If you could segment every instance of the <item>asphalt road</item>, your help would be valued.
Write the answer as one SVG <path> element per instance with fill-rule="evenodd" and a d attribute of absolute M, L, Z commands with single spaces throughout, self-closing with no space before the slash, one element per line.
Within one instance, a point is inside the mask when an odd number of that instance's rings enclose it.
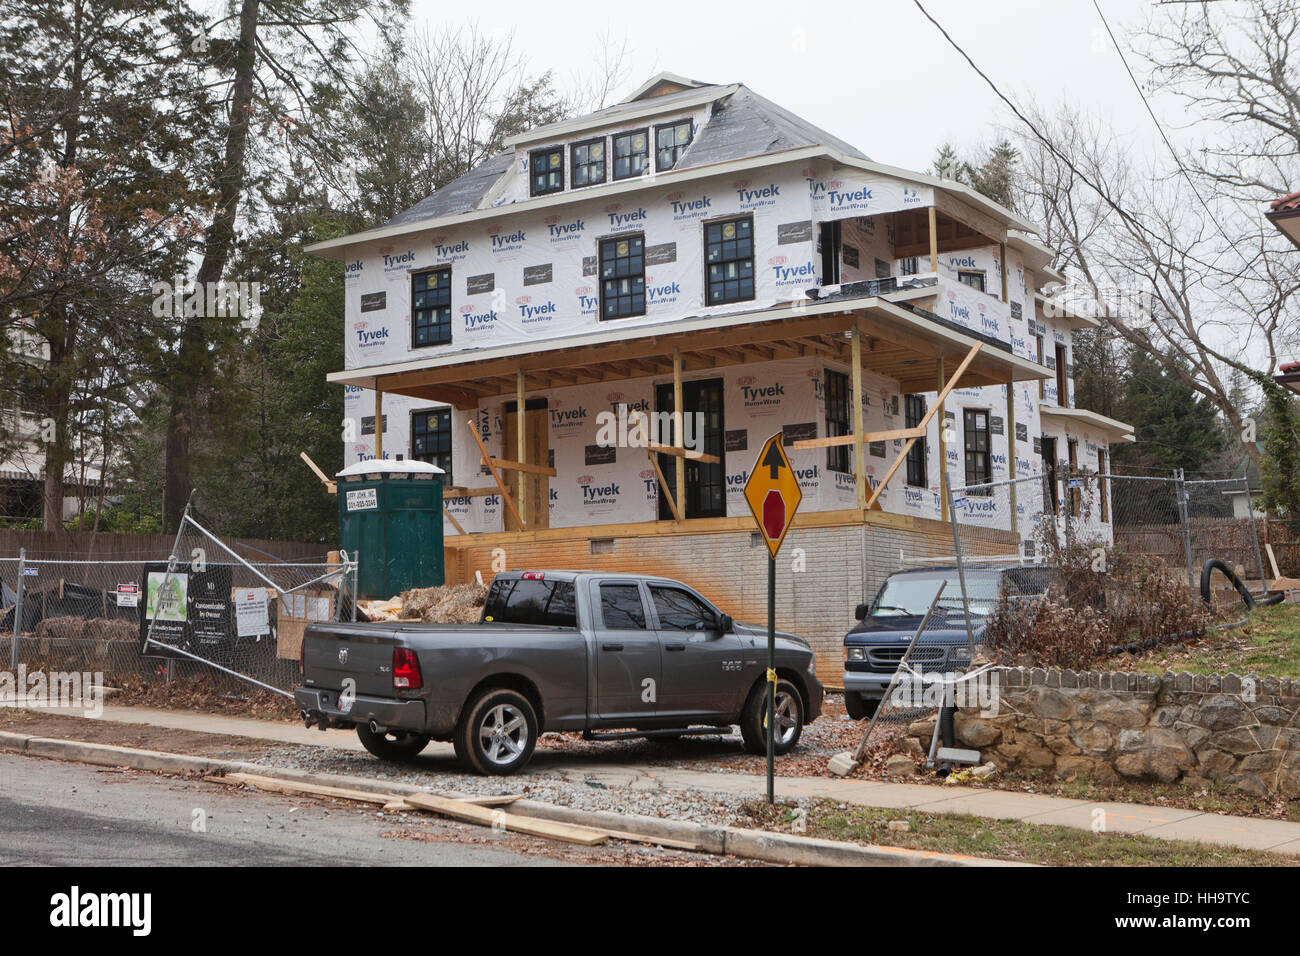
<path fill-rule="evenodd" d="M 429 842 L 380 837 L 397 826 L 394 822 L 344 806 L 328 806 L 144 774 L 133 774 L 0 752 L 0 866 L 36 865 L 121 866 L 203 865 L 222 866 L 364 866 L 371 865 L 474 866 L 547 865 L 554 861 L 501 848 L 446 841 Z M 194 831 L 194 820 L 202 819 L 207 832 Z"/>

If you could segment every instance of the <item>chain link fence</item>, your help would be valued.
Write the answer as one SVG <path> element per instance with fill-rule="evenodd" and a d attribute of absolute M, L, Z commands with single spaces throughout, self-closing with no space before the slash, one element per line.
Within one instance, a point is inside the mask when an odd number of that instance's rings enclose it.
<path fill-rule="evenodd" d="M 0 557 L 0 631 L 9 668 L 103 674 L 106 680 L 133 678 L 164 682 L 201 675 L 233 690 L 255 684 L 280 693 L 290 692 L 298 676 L 298 655 L 304 629 L 313 621 L 355 619 L 357 576 L 356 557 L 342 554 L 337 562 L 247 561 L 186 514 L 171 553 L 112 561 Z"/>

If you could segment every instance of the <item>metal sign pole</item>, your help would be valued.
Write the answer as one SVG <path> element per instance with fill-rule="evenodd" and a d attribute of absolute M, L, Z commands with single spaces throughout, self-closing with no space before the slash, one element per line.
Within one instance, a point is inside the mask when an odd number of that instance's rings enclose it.
<path fill-rule="evenodd" d="M 768 804 L 774 804 L 774 752 L 776 677 L 775 656 L 775 557 L 769 554 L 768 569 L 768 637 L 767 680 L 768 686 L 766 723 L 767 727 L 766 780 Z"/>
<path fill-rule="evenodd" d="M 18 567 L 18 579 L 14 615 L 14 624 L 11 644 L 10 665 L 11 670 L 17 671 L 19 652 L 19 640 L 22 628 L 22 618 L 25 583 L 25 547 L 20 552 Z"/>

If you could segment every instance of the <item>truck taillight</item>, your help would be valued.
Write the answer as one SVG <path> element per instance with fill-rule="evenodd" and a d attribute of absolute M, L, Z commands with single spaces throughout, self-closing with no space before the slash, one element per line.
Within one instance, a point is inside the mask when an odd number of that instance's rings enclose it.
<path fill-rule="evenodd" d="M 398 647 L 393 650 L 393 688 L 399 690 L 407 690 L 418 689 L 422 687 L 422 675 L 416 653 L 412 649 Z"/>
<path fill-rule="evenodd" d="M 521 573 L 521 580 L 544 580 L 545 576 L 544 572 L 534 571 L 529 571 Z"/>

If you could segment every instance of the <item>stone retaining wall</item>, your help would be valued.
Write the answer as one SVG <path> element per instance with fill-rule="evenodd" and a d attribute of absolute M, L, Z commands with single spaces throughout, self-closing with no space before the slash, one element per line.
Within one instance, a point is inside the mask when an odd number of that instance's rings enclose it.
<path fill-rule="evenodd" d="M 959 709 L 954 723 L 957 741 L 1003 769 L 1050 771 L 1061 777 L 1086 775 L 1101 783 L 1132 779 L 1195 784 L 1214 779 L 1251 794 L 1300 798 L 1300 681 L 1270 677 L 1241 677 L 1237 675 L 1143 674 L 1004 669 L 998 672 L 999 692 L 996 714 Z M 930 721 L 913 725 L 912 734 L 928 749 Z"/>

